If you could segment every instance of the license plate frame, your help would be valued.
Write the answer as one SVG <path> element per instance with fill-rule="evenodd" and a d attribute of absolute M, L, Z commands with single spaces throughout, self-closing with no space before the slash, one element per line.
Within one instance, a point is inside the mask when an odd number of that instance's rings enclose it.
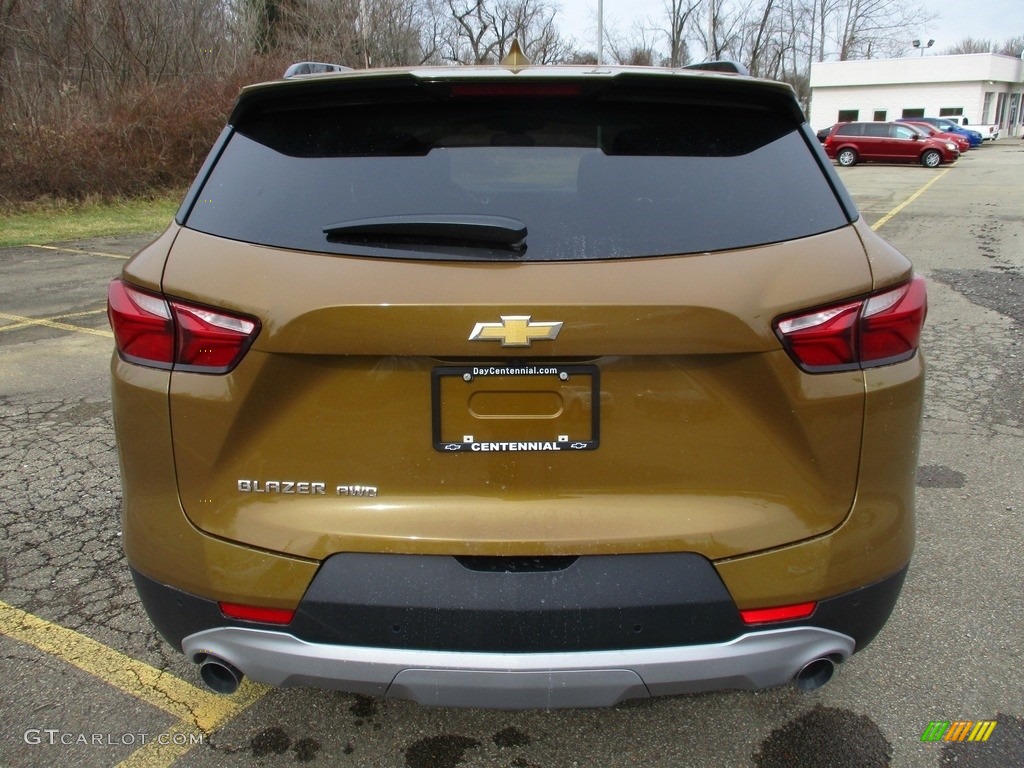
<path fill-rule="evenodd" d="M 579 452 L 596 450 L 599 446 L 601 401 L 600 370 L 596 365 L 574 364 L 567 365 L 509 362 L 468 365 L 451 365 L 434 367 L 431 378 L 432 439 L 435 451 L 446 453 L 544 452 L 553 451 Z M 481 416 L 473 413 L 472 404 L 474 396 L 488 393 L 510 395 L 544 394 L 548 402 L 554 394 L 561 400 L 561 411 L 552 415 Z M 458 428 L 459 423 L 475 425 L 470 432 Z"/>

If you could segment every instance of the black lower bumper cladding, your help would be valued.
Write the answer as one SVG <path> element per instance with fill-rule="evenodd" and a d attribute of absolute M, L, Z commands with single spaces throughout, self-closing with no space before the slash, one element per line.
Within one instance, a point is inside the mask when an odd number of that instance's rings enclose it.
<path fill-rule="evenodd" d="M 876 583 L 820 602 L 811 618 L 765 625 L 746 625 L 710 560 L 693 553 L 650 554 L 521 559 L 346 553 L 325 560 L 288 626 L 269 625 L 230 619 L 221 614 L 217 603 L 153 581 L 133 569 L 134 581 L 151 620 L 168 642 L 180 649 L 183 637 L 219 626 L 254 627 L 284 631 L 305 642 L 383 648 L 484 652 L 529 653 L 634 649 L 720 643 L 758 629 L 812 626 L 828 629 L 853 637 L 859 651 L 876 636 L 893 609 L 907 570 Z"/>

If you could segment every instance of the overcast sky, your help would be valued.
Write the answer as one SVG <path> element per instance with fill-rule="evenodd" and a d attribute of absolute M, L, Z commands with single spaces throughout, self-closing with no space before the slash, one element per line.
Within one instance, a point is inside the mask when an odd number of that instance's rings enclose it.
<path fill-rule="evenodd" d="M 908 39 L 936 40 L 935 44 L 926 55 L 938 53 L 968 37 L 993 40 L 1000 42 L 1015 36 L 1024 36 L 1024 2 L 1020 0 L 983 0 L 964 3 L 960 0 L 919 0 L 925 8 L 939 16 L 934 22 L 907 30 Z M 582 49 L 596 50 L 596 32 L 597 0 L 555 0 L 560 3 L 559 26 L 563 33 L 574 36 Z M 664 16 L 664 0 L 604 0 L 605 26 L 610 29 L 628 30 L 636 18 Z"/>

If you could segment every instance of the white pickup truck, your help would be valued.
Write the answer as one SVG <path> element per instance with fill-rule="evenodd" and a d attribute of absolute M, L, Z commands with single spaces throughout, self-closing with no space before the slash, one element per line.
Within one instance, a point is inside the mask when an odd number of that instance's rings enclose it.
<path fill-rule="evenodd" d="M 998 124 L 977 124 L 969 122 L 965 122 L 965 118 L 961 116 L 951 116 L 942 119 L 946 119 L 970 129 L 977 131 L 982 135 L 984 141 L 994 141 L 998 139 L 1000 135 L 1000 129 Z"/>

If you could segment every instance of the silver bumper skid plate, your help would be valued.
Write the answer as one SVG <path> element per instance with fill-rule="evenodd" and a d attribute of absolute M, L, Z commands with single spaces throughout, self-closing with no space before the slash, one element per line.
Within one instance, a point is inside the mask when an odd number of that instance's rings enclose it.
<path fill-rule="evenodd" d="M 826 656 L 842 662 L 854 652 L 854 640 L 846 635 L 813 626 L 751 632 L 726 643 L 659 648 L 553 653 L 497 653 L 371 648 L 308 643 L 284 632 L 227 627 L 202 631 L 183 639 L 184 654 L 197 661 L 210 656 L 229 662 L 255 681 L 278 686 L 311 686 L 384 697 L 410 699 L 425 705 L 511 709 L 611 706 L 626 699 L 726 689 L 754 690 L 790 683 L 805 664 Z"/>

